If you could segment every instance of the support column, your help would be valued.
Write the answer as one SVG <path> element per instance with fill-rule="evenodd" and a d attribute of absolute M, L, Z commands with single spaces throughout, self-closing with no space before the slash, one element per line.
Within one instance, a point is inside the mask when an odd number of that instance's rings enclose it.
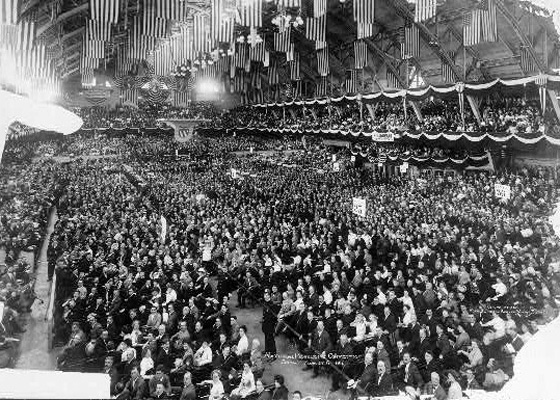
<path fill-rule="evenodd" d="M 466 95 L 468 102 L 473 113 L 474 114 L 478 124 L 480 126 L 482 122 L 482 117 L 477 103 L 472 95 Z"/>

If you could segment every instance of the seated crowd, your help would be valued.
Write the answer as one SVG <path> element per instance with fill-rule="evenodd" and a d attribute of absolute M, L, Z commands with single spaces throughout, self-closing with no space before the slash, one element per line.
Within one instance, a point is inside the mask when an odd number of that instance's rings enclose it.
<path fill-rule="evenodd" d="M 311 137 L 305 146 L 300 138 L 274 138 L 271 145 L 261 138 L 231 136 L 201 138 L 179 145 L 170 137 L 131 136 L 103 139 L 123 157 L 73 161 L 55 165 L 51 159 L 2 166 L 2 184 L 7 202 L 2 202 L 2 240 L 17 249 L 41 239 L 25 236 L 45 231 L 46 211 L 56 201 L 59 216 L 48 247 L 49 272 L 56 271 L 55 336 L 65 346 L 57 362 L 61 370 L 105 372 L 111 376 L 111 393 L 119 398 L 194 398 L 203 396 L 287 400 L 289 383 L 280 374 L 267 379 L 281 355 L 276 349 L 276 341 L 287 340 L 297 349 L 304 368 L 331 380 L 332 390 L 348 391 L 352 396 L 384 396 L 402 389 L 435 396 L 437 400 L 461 398 L 462 389 L 498 389 L 512 376 L 515 355 L 538 329 L 557 315 L 556 297 L 560 296 L 559 242 L 547 220 L 557 199 L 557 171 L 550 168 L 507 170 L 494 174 L 483 172 L 457 172 L 446 179 L 405 175 L 387 176 L 351 166 L 349 150 L 336 152 Z M 366 148 L 371 155 L 405 154 L 460 157 L 470 152 L 430 148 L 423 145 L 383 144 Z M 263 349 L 257 332 L 249 332 L 234 310 L 232 294 L 239 308 L 262 306 Z M 17 285 L 24 286 L 32 281 L 25 265 L 13 263 L 1 280 L 4 297 Z M 99 144 L 96 137 L 81 136 L 59 146 L 61 154 L 78 149 L 80 154 L 90 154 Z M 354 196 L 367 199 L 367 216 L 359 217 L 351 211 Z M 504 202 L 493 195 L 496 182 L 511 186 L 511 199 Z M 252 154 L 251 149 L 290 149 L 306 151 Z M 22 293 L 9 309 L 25 311 L 25 299 Z M 115 116 L 101 114 L 90 121 L 105 124 Z M 387 124 L 399 123 L 395 106 L 391 109 Z M 340 117 L 355 120 L 355 111 L 348 107 Z M 511 122 L 498 111 L 494 119 L 504 126 Z M 333 153 L 343 166 L 337 172 L 332 169 Z M 279 119 L 262 118 L 277 127 Z M 177 150 L 184 158 L 171 158 Z"/>

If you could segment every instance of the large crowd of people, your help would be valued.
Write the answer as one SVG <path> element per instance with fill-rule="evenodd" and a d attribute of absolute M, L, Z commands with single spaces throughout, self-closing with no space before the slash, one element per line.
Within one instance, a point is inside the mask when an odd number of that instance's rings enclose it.
<path fill-rule="evenodd" d="M 16 313 L 11 330 L 18 330 L 17 313 L 26 311 L 32 298 L 29 266 L 17 262 L 17 251 L 40 243 L 50 207 L 57 206 L 58 219 L 48 246 L 48 277 L 56 274 L 55 337 L 63 349 L 58 359 L 59 370 L 105 372 L 111 377 L 111 393 L 118 398 L 220 398 L 224 397 L 287 400 L 289 389 L 300 397 L 306 387 L 294 387 L 286 376 L 274 373 L 276 363 L 286 355 L 276 349 L 282 340 L 297 350 L 301 367 L 330 380 L 333 391 L 344 391 L 350 396 L 385 396 L 402 391 L 433 396 L 439 400 L 461 398 L 464 389 L 498 390 L 511 377 L 516 354 L 538 329 L 557 315 L 556 297 L 560 296 L 559 243 L 547 219 L 557 199 L 558 175 L 554 168 L 524 168 L 485 172 L 456 171 L 448 176 L 428 176 L 420 170 L 389 174 L 350 162 L 353 153 L 366 153 L 381 161 L 382 156 L 462 157 L 471 153 L 468 149 L 433 148 L 423 144 L 365 144 L 342 150 L 330 148 L 317 138 L 216 135 L 178 144 L 171 136 L 140 136 L 108 137 L 94 133 L 28 146 L 57 155 L 100 155 L 63 164 L 44 158 L 2 164 L 1 172 L 4 201 L 0 204 L 2 244 L 14 253 L 1 282 L 0 295 L 7 298 L 16 293 L 8 308 Z M 245 126 L 278 126 L 280 119 L 299 124 L 297 114 L 282 118 L 270 111 L 261 114 L 239 110 L 216 116 L 210 126 L 237 122 Z M 539 115 L 527 104 L 510 118 L 508 108 L 484 110 L 489 127 L 518 127 L 522 118 L 537 129 Z M 456 128 L 458 112 L 443 103 L 425 110 L 425 122 L 437 130 Z M 369 126 L 378 129 L 403 123 L 399 104 L 383 104 L 371 112 L 385 122 Z M 262 333 L 248 330 L 236 309 L 256 306 L 255 315 L 262 312 Z M 335 123 L 344 127 L 356 124 L 356 107 L 346 105 Z M 325 123 L 325 111 L 305 111 L 305 121 L 316 127 Z M 106 126 L 116 120 L 116 115 L 99 113 L 88 124 Z M 494 196 L 494 184 L 509 185 L 512 197 L 505 201 Z M 364 217 L 353 213 L 353 198 L 365 198 L 368 209 Z"/>

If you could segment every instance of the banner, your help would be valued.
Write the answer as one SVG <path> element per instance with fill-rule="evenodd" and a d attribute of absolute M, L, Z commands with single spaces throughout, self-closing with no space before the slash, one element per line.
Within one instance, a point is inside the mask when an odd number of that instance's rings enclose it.
<path fill-rule="evenodd" d="M 372 132 L 371 137 L 373 142 L 394 142 L 395 140 L 395 136 L 393 132 Z"/>
<path fill-rule="evenodd" d="M 352 212 L 356 215 L 363 217 L 367 216 L 366 215 L 367 207 L 366 203 L 366 199 L 354 197 L 353 199 L 352 208 Z"/>
<path fill-rule="evenodd" d="M 496 197 L 501 199 L 508 200 L 511 198 L 511 187 L 508 185 L 499 184 L 495 184 L 495 189 L 494 187 Z"/>

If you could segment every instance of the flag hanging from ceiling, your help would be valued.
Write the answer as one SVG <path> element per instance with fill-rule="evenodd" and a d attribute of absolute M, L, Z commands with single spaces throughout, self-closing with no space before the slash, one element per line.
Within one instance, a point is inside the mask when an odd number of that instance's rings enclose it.
<path fill-rule="evenodd" d="M 251 61 L 264 62 L 265 58 L 265 41 L 258 43 L 254 46 L 251 46 L 249 50 L 249 57 Z"/>
<path fill-rule="evenodd" d="M 301 7 L 301 0 L 277 0 L 278 5 L 282 7 L 292 8 Z"/>
<path fill-rule="evenodd" d="M 212 15 L 212 38 L 218 42 L 229 43 L 233 42 L 235 22 L 233 18 L 226 11 L 224 7 L 225 0 L 214 0 L 212 3 L 211 13 Z"/>
<path fill-rule="evenodd" d="M 166 76 L 174 70 L 175 66 L 172 60 L 170 52 L 170 47 L 169 43 L 164 43 L 154 50 L 153 57 L 154 74 L 161 76 Z"/>
<path fill-rule="evenodd" d="M 120 0 L 89 0 L 90 4 L 90 16 L 92 20 L 94 20 L 105 23 L 114 24 L 118 24 L 120 5 Z"/>
<path fill-rule="evenodd" d="M 124 105 L 132 105 L 137 106 L 138 104 L 138 89 L 136 88 L 122 88 L 120 91 L 120 96 L 121 104 Z"/>
<path fill-rule="evenodd" d="M 374 24 L 372 23 L 364 23 L 358 22 L 357 25 L 357 37 L 358 39 L 362 39 L 370 37 L 374 35 Z"/>
<path fill-rule="evenodd" d="M 436 13 L 436 6 L 437 0 L 417 0 L 415 8 L 415 15 L 414 22 L 423 22 L 435 17 Z"/>
<path fill-rule="evenodd" d="M 146 36 L 157 38 L 165 38 L 167 31 L 167 20 L 163 19 L 164 18 L 157 17 L 153 14 L 150 14 L 149 17 L 143 19 L 143 23 L 142 34 Z"/>
<path fill-rule="evenodd" d="M 329 55 L 328 48 L 323 49 L 319 50 L 316 52 L 317 56 L 317 66 L 318 72 L 321 77 L 324 77 L 328 75 L 330 71 L 329 66 Z"/>
<path fill-rule="evenodd" d="M 262 4 L 263 0 L 240 0 L 239 11 L 239 19 L 240 25 L 248 27 L 262 27 Z"/>
<path fill-rule="evenodd" d="M 405 59 L 411 57 L 418 58 L 420 55 L 420 36 L 418 26 L 414 24 L 404 27 L 404 42 L 401 48 L 401 58 Z"/>
<path fill-rule="evenodd" d="M 463 42 L 464 46 L 471 46 L 479 44 L 481 41 L 481 24 L 482 10 L 478 9 L 474 9 L 465 13 L 463 17 Z"/>
<path fill-rule="evenodd" d="M 496 42 L 498 39 L 498 32 L 497 15 L 496 0 L 482 0 L 479 6 L 481 10 L 482 41 L 487 42 Z"/>
<path fill-rule="evenodd" d="M 274 49 L 279 52 L 289 52 L 290 50 L 291 36 L 291 28 L 287 28 L 284 32 L 275 32 L 274 35 Z"/>
<path fill-rule="evenodd" d="M 356 22 L 362 23 L 373 24 L 374 22 L 374 12 L 375 0 L 353 0 L 353 15 Z"/>
<path fill-rule="evenodd" d="M 91 20 L 87 20 L 86 29 L 86 37 L 90 40 L 94 40 L 111 41 L 111 31 L 109 23 L 104 22 L 90 19 Z"/>
<path fill-rule="evenodd" d="M 209 52 L 211 48 L 210 30 L 208 16 L 200 13 L 198 13 L 193 17 L 194 25 L 193 33 L 194 37 L 194 53 L 203 52 Z"/>
<path fill-rule="evenodd" d="M 316 88 L 316 97 L 326 97 L 327 95 L 327 78 L 325 77 L 321 77 L 318 82 Z"/>
<path fill-rule="evenodd" d="M 17 26 L 17 40 L 12 41 L 11 43 L 17 43 L 16 48 L 20 51 L 24 52 L 29 51 L 33 48 L 35 39 L 35 22 L 31 21 L 21 21 Z"/>
<path fill-rule="evenodd" d="M 149 8 L 153 10 L 156 16 L 168 20 L 185 21 L 187 16 L 187 5 L 185 0 L 149 0 L 152 4 L 147 4 Z"/>
<path fill-rule="evenodd" d="M 261 81 L 262 81 L 261 76 L 261 68 L 258 64 L 255 68 L 251 69 L 250 74 L 250 84 L 252 88 L 256 89 L 260 89 L 262 88 Z"/>
<path fill-rule="evenodd" d="M 173 106 L 176 107 L 185 107 L 188 105 L 189 99 L 189 93 L 185 91 L 174 91 L 173 94 Z"/>
<path fill-rule="evenodd" d="M 453 83 L 455 82 L 455 74 L 454 74 L 452 66 L 442 61 L 441 64 L 441 77 L 444 82 Z M 454 60 L 456 54 L 453 50 L 447 53 L 451 59 L 452 60 Z"/>
<path fill-rule="evenodd" d="M 300 80 L 301 76 L 300 75 L 300 55 L 298 52 L 294 52 L 294 60 L 290 62 L 290 78 L 293 82 L 294 81 Z"/>
<path fill-rule="evenodd" d="M 354 42 L 354 51 L 355 69 L 362 69 L 366 66 L 368 61 L 367 58 L 368 50 L 367 52 L 367 47 L 366 43 L 362 40 L 358 40 Z"/>
<path fill-rule="evenodd" d="M 327 18 L 326 14 L 325 14 L 317 18 L 306 18 L 306 38 L 310 40 L 324 42 L 326 41 L 326 24 Z"/>
<path fill-rule="evenodd" d="M 279 79 L 278 68 L 277 63 L 273 61 L 274 62 L 271 62 L 269 67 L 268 70 L 268 81 L 269 85 L 274 85 L 279 84 Z"/>
<path fill-rule="evenodd" d="M 234 64 L 236 68 L 241 68 L 245 69 L 247 62 L 249 62 L 249 48 L 248 44 L 244 43 L 237 43 L 235 52 L 234 57 Z"/>
<path fill-rule="evenodd" d="M 313 15 L 315 18 L 319 18 L 327 13 L 327 0 L 313 0 Z"/>
<path fill-rule="evenodd" d="M 530 53 L 530 50 L 526 47 L 521 47 L 520 54 L 520 62 L 521 68 L 525 73 L 529 73 L 536 72 L 538 69 Z"/>
<path fill-rule="evenodd" d="M 391 71 L 387 70 L 386 75 L 387 85 L 391 88 L 401 88 L 401 86 L 398 77 L 394 75 Z"/>
<path fill-rule="evenodd" d="M 21 11 L 22 1 L 20 0 L 2 0 L 0 3 L 0 24 L 5 24 L 14 25 L 18 23 L 19 16 Z"/>
<path fill-rule="evenodd" d="M 357 72 L 355 69 L 351 69 L 353 70 L 348 70 L 346 71 L 345 82 L 345 88 L 347 93 L 355 93 L 358 91 Z"/>

